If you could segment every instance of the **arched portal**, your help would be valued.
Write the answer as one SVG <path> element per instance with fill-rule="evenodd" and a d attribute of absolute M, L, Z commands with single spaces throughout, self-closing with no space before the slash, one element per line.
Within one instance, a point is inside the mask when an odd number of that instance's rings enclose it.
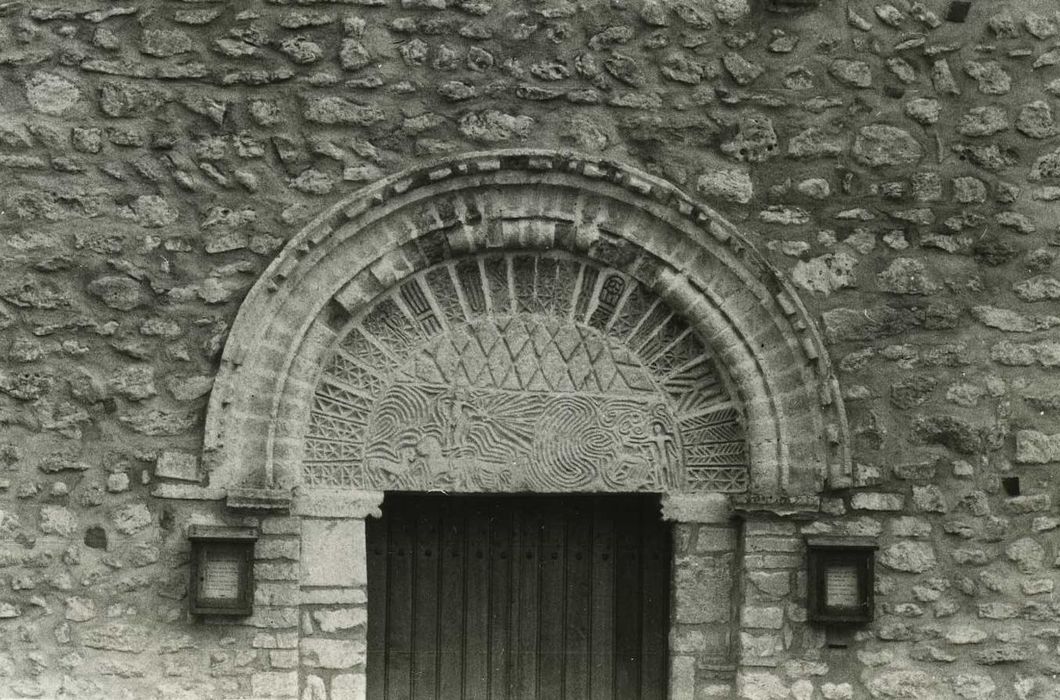
<path fill-rule="evenodd" d="M 496 610 L 518 610 L 528 652 L 558 620 L 534 586 L 581 567 L 600 590 L 616 591 L 585 624 L 618 625 L 635 606 L 652 631 L 600 651 L 631 669 L 651 669 L 654 690 L 674 698 L 733 691 L 733 672 L 740 663 L 769 664 L 776 640 L 761 635 L 762 615 L 741 621 L 739 585 L 758 574 L 791 586 L 801 572 L 795 526 L 775 519 L 817 508 L 821 490 L 850 485 L 848 435 L 841 402 L 818 331 L 790 286 L 731 225 L 666 182 L 625 166 L 573 154 L 539 151 L 473 153 L 393 175 L 340 201 L 294 237 L 249 293 L 233 326 L 211 397 L 203 452 L 210 484 L 198 494 L 175 490 L 170 497 L 225 498 L 233 520 L 248 509 L 294 513 L 262 521 L 262 531 L 296 535 L 299 566 L 269 566 L 252 627 L 299 624 L 328 604 L 359 605 L 369 622 L 346 631 L 298 627 L 305 684 L 341 683 L 357 699 L 398 665 L 412 642 L 394 631 L 423 627 L 427 649 L 445 628 L 436 597 L 454 579 L 469 617 L 491 619 L 490 596 L 467 593 L 487 581 L 508 596 Z M 604 502 L 637 504 L 653 537 L 623 535 L 631 507 L 608 512 Z M 433 494 L 383 495 L 392 491 L 496 492 L 445 498 L 433 522 L 423 510 Z M 462 562 L 460 548 L 499 558 L 489 576 Z M 561 595 L 587 609 L 591 599 L 573 576 Z M 623 579 L 642 570 L 660 586 L 643 590 Z M 479 520 L 475 507 L 492 498 L 501 516 Z M 616 649 L 653 648 L 653 665 Z M 413 587 L 423 595 L 391 625 L 389 615 L 411 601 Z M 472 649 L 476 636 L 466 631 L 451 649 Z M 553 497 L 565 503 L 547 515 L 542 504 Z M 432 565 L 446 543 L 448 565 Z M 416 502 L 402 522 L 399 504 Z M 586 649 L 570 649 L 572 659 L 586 658 Z M 741 557 L 744 550 L 782 555 Z M 609 558 L 619 548 L 630 562 Z"/>
<path fill-rule="evenodd" d="M 669 184 L 628 167 L 572 154 L 538 151 L 473 153 L 392 176 L 338 203 L 294 237 L 247 297 L 232 330 L 211 399 L 204 448 L 212 488 L 424 487 L 458 482 L 466 489 L 563 490 L 748 491 L 759 499 L 813 497 L 826 485 L 843 486 L 849 482 L 846 424 L 828 360 L 815 327 L 791 288 L 734 228 Z M 587 430 L 578 455 L 560 468 L 535 436 L 559 417 L 561 431 Z M 499 410 L 517 395 L 528 405 L 511 421 Z M 510 460 L 503 466 L 489 451 L 514 447 Z M 420 432 L 398 435 L 396 426 L 408 417 Z M 459 367 L 444 359 L 471 349 Z M 684 402 L 707 401 L 699 414 Z M 548 449 L 576 449 L 562 441 Z"/>

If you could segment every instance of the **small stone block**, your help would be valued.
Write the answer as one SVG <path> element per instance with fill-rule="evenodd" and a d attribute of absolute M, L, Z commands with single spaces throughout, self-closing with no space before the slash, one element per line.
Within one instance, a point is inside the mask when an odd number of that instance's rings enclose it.
<path fill-rule="evenodd" d="M 198 482 L 200 478 L 198 460 L 194 454 L 172 451 L 163 451 L 157 459 L 155 473 L 157 477 L 167 478 L 185 481 Z"/>

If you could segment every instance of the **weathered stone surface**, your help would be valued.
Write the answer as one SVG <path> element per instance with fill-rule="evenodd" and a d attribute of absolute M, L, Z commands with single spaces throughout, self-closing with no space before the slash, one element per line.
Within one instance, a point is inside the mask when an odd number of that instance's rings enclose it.
<path fill-rule="evenodd" d="M 777 137 L 772 120 L 763 114 L 755 113 L 747 113 L 740 116 L 735 135 L 721 144 L 722 152 L 737 161 L 755 163 L 768 160 L 778 155 L 779 147 Z"/>
<path fill-rule="evenodd" d="M 930 98 L 915 98 L 905 103 L 904 108 L 905 114 L 914 120 L 924 125 L 934 124 L 938 122 L 941 115 L 941 107 L 938 100 Z"/>
<path fill-rule="evenodd" d="M 347 669 L 364 663 L 365 655 L 365 643 L 347 640 L 302 638 L 299 645 L 303 663 L 308 666 L 329 669 Z"/>
<path fill-rule="evenodd" d="M 26 82 L 26 98 L 32 109 L 47 115 L 62 115 L 80 110 L 85 102 L 83 92 L 77 83 L 61 75 L 48 72 L 41 71 L 31 74 Z"/>
<path fill-rule="evenodd" d="M 1039 275 L 1013 284 L 1013 290 L 1020 299 L 1030 302 L 1060 299 L 1060 279 L 1043 275 Z"/>
<path fill-rule="evenodd" d="M 1060 177 L 1060 149 L 1057 149 L 1040 156 L 1036 159 L 1032 167 L 1028 178 L 1033 181 L 1046 180 L 1053 180 Z"/>
<path fill-rule="evenodd" d="M 806 261 L 799 261 L 792 271 L 792 277 L 795 283 L 805 289 L 827 295 L 836 290 L 856 286 L 856 279 L 854 275 L 854 269 L 857 263 L 856 258 L 844 252 L 829 254 Z"/>
<path fill-rule="evenodd" d="M 900 511 L 904 508 L 905 500 L 901 494 L 885 493 L 858 492 L 851 497 L 851 507 L 856 510 L 887 511 Z"/>
<path fill-rule="evenodd" d="M 728 609 L 729 603 L 722 591 L 730 590 L 732 579 L 732 554 L 705 557 L 684 558 L 675 563 L 675 621 L 684 624 L 723 623 L 728 617 Z M 711 596 L 706 593 L 713 590 Z"/>
<path fill-rule="evenodd" d="M 132 503 L 120 507 L 113 512 L 111 518 L 116 529 L 123 534 L 132 534 L 144 529 L 153 522 L 152 516 L 146 505 L 139 503 Z"/>
<path fill-rule="evenodd" d="M 984 94 L 991 95 L 1005 95 L 1011 90 L 1011 79 L 998 62 L 994 61 L 980 62 L 972 61 L 964 64 L 964 70 L 971 77 L 977 81 L 979 91 Z"/>
<path fill-rule="evenodd" d="M 78 527 L 78 522 L 74 513 L 69 509 L 63 506 L 51 505 L 41 506 L 40 514 L 39 527 L 42 533 L 67 537 L 73 534 Z"/>
<path fill-rule="evenodd" d="M 937 563 L 934 551 L 930 544 L 923 542 L 903 541 L 883 548 L 880 555 L 880 562 L 883 566 L 900 572 L 923 573 L 934 568 Z"/>
<path fill-rule="evenodd" d="M 94 601 L 90 598 L 73 596 L 66 599 L 64 619 L 74 622 L 84 622 L 97 617 L 97 612 Z"/>
<path fill-rule="evenodd" d="M 135 198 L 131 205 L 132 214 L 136 221 L 141 225 L 147 228 L 162 228 L 177 221 L 179 217 L 179 211 L 164 198 L 157 195 L 143 195 Z"/>
<path fill-rule="evenodd" d="M 175 479 L 185 481 L 198 482 L 200 478 L 198 459 L 194 454 L 167 450 L 160 453 L 156 463 L 155 474 L 158 477 Z"/>
<path fill-rule="evenodd" d="M 99 105 L 104 114 L 110 117 L 140 117 L 149 116 L 163 106 L 171 97 L 169 92 L 163 89 L 122 80 L 104 82 L 100 87 Z"/>
<path fill-rule="evenodd" d="M 367 620 L 365 608 L 343 608 L 331 610 L 319 610 L 312 613 L 313 618 L 320 630 L 326 633 L 330 633 L 342 630 L 346 630 L 365 625 Z"/>
<path fill-rule="evenodd" d="M 169 57 L 193 51 L 194 46 L 191 37 L 183 31 L 179 30 L 147 29 L 142 34 L 141 38 L 140 51 L 145 54 L 158 57 Z"/>
<path fill-rule="evenodd" d="M 352 38 L 343 39 L 339 56 L 341 66 L 348 71 L 358 71 L 368 66 L 372 61 L 371 55 L 363 43 L 359 40 Z"/>
<path fill-rule="evenodd" d="M 860 163 L 873 168 L 891 166 L 906 165 L 918 162 L 923 157 L 923 148 L 915 138 L 905 130 L 885 124 L 875 124 L 860 128 L 854 146 L 853 154 Z"/>
<path fill-rule="evenodd" d="M 877 284 L 881 291 L 889 292 L 895 294 L 904 294 L 925 295 L 937 292 L 940 288 L 940 284 L 935 281 L 923 262 L 914 258 L 897 258 L 886 269 L 877 275 Z"/>
<path fill-rule="evenodd" d="M 1043 567 L 1043 562 L 1045 555 L 1045 551 L 1041 545 L 1032 538 L 1026 537 L 1015 541 L 1008 546 L 1005 551 L 1007 558 L 1014 563 L 1021 573 L 1028 574 L 1040 571 Z"/>
<path fill-rule="evenodd" d="M 110 389 L 115 393 L 133 401 L 140 401 L 154 396 L 158 393 L 154 383 L 154 377 L 153 368 L 148 365 L 133 365 L 125 368 L 111 378 L 109 385 Z"/>
<path fill-rule="evenodd" d="M 715 169 L 700 176 L 697 182 L 697 191 L 701 194 L 708 197 L 716 197 L 727 201 L 745 204 L 749 202 L 753 195 L 753 185 L 747 170 L 727 169 Z"/>
<path fill-rule="evenodd" d="M 150 436 L 177 435 L 189 430 L 197 422 L 197 413 L 193 412 L 155 409 L 143 409 L 120 416 L 119 420 L 135 432 Z"/>
<path fill-rule="evenodd" d="M 174 376 L 166 379 L 166 387 L 174 398 L 180 401 L 192 401 L 208 394 L 213 386 L 214 377 L 203 375 L 193 376 Z"/>
<path fill-rule="evenodd" d="M 326 586 L 346 586 L 363 585 L 366 581 L 365 561 L 364 520 L 329 521 L 325 520 L 308 519 L 303 522 L 301 555 L 302 577 L 303 585 Z"/>
<path fill-rule="evenodd" d="M 765 69 L 760 65 L 748 61 L 739 54 L 734 52 L 730 52 L 723 57 L 723 64 L 736 83 L 740 85 L 747 85 L 753 82 L 762 75 Z"/>
<path fill-rule="evenodd" d="M 251 674 L 251 691 L 254 697 L 271 698 L 288 698 L 297 696 L 299 688 L 297 671 L 267 671 Z"/>
<path fill-rule="evenodd" d="M 1008 129 L 1010 125 L 1006 111 L 1002 108 L 997 106 L 983 106 L 972 108 L 962 117 L 957 128 L 958 133 L 966 136 L 975 137 L 989 136 Z"/>
<path fill-rule="evenodd" d="M 308 98 L 305 102 L 303 114 L 306 120 L 322 124 L 333 125 L 337 124 L 361 126 L 368 126 L 385 119 L 385 114 L 378 107 L 357 104 L 344 98 L 332 96 Z"/>
<path fill-rule="evenodd" d="M 1038 100 L 1021 106 L 1020 110 L 1015 123 L 1016 129 L 1026 136 L 1037 139 L 1049 138 L 1057 133 L 1052 110 L 1048 102 Z"/>
<path fill-rule="evenodd" d="M 839 136 L 827 134 L 817 127 L 811 127 L 800 132 L 789 140 L 787 152 L 790 157 L 799 159 L 806 158 L 827 157 L 839 155 L 844 151 L 844 145 Z"/>
<path fill-rule="evenodd" d="M 829 65 L 828 72 L 840 82 L 846 85 L 859 88 L 867 88 L 872 86 L 872 73 L 869 65 L 861 61 L 844 59 L 835 59 Z"/>
<path fill-rule="evenodd" d="M 469 113 L 460 119 L 459 126 L 460 131 L 468 140 L 485 143 L 496 143 L 517 140 L 526 139 L 534 125 L 534 119 L 528 116 L 507 114 L 496 110 L 489 110 L 478 113 Z"/>
<path fill-rule="evenodd" d="M 1044 464 L 1052 462 L 1060 462 L 1060 434 L 1049 435 L 1033 430 L 1019 430 L 1016 434 L 1016 461 L 1025 464 Z"/>
<path fill-rule="evenodd" d="M 360 700 L 366 696 L 366 678 L 364 674 L 360 673 L 341 673 L 336 675 L 332 678 L 331 685 L 331 700 Z"/>
<path fill-rule="evenodd" d="M 1017 366 L 1027 366 L 1038 364 L 1047 367 L 1053 367 L 1060 366 L 1060 343 L 1056 342 L 1045 341 L 1038 343 L 1016 343 L 1009 341 L 1003 341 L 992 346 L 990 355 L 992 360 L 1002 365 Z"/>
<path fill-rule="evenodd" d="M 871 308 L 862 310 L 846 308 L 833 309 L 822 314 L 826 334 L 831 342 L 874 340 L 880 338 L 901 333 L 917 325 L 917 321 L 913 313 L 907 310 L 886 306 L 876 306 Z"/>
<path fill-rule="evenodd" d="M 112 622 L 102 626 L 84 629 L 79 632 L 81 642 L 84 646 L 96 649 L 139 654 L 146 650 L 148 637 L 146 631 L 127 624 Z"/>
<path fill-rule="evenodd" d="M 99 278 L 91 282 L 88 286 L 89 293 L 99 298 L 103 303 L 112 308 L 120 310 L 127 311 L 141 305 L 144 301 L 141 291 L 141 285 L 136 281 L 126 277 L 116 276 L 109 276 Z"/>
<path fill-rule="evenodd" d="M 990 306 L 977 306 L 972 308 L 973 315 L 983 324 L 991 327 L 1010 332 L 1028 333 L 1040 330 L 1045 330 L 1060 325 L 1060 317 L 1055 316 L 1033 315 L 1022 314 L 1012 310 L 998 308 Z"/>
<path fill-rule="evenodd" d="M 961 454 L 975 454 L 980 450 L 983 444 L 983 435 L 982 430 L 974 426 L 967 420 L 953 416 L 941 415 L 919 416 L 914 423 L 914 434 L 922 441 L 926 443 L 944 445 Z"/>

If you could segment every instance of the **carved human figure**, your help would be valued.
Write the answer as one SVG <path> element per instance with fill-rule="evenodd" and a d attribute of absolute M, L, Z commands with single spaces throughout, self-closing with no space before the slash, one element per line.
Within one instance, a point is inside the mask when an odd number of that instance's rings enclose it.
<path fill-rule="evenodd" d="M 652 434 L 650 438 L 653 461 L 660 483 L 667 483 L 667 475 L 672 475 L 675 471 L 677 452 L 673 436 L 667 432 L 666 427 L 662 422 L 655 420 L 652 424 Z"/>

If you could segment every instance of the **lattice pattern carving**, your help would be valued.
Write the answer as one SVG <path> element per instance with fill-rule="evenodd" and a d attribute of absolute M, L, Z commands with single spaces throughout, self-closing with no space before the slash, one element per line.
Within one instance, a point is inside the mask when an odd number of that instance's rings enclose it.
<path fill-rule="evenodd" d="M 534 254 L 523 252 L 451 260 L 421 272 L 387 292 L 351 324 L 324 367 L 314 397 L 305 445 L 304 481 L 312 486 L 353 486 L 372 489 L 449 489 L 467 491 L 746 491 L 749 485 L 742 421 L 706 346 L 688 325 L 639 282 L 624 273 L 558 253 Z"/>

